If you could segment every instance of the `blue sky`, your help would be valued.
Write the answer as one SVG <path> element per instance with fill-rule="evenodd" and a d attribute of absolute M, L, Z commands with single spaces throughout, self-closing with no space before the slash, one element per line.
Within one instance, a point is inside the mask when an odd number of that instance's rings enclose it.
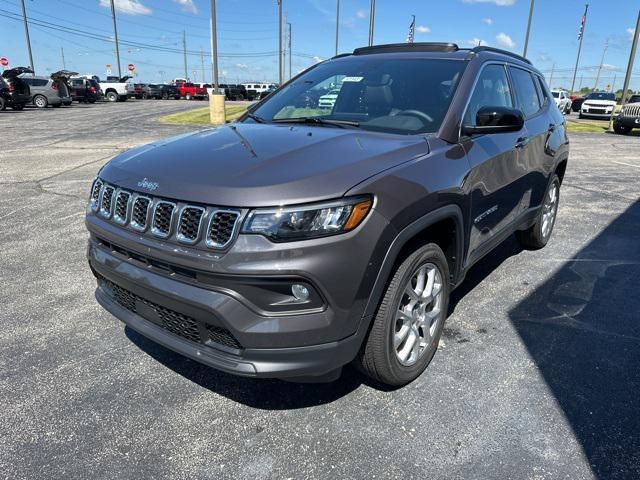
<path fill-rule="evenodd" d="M 156 82 L 184 75 L 182 48 L 182 30 L 186 31 L 189 76 L 201 82 L 201 48 L 205 53 L 205 78 L 210 81 L 209 52 L 209 0 L 117 0 L 119 37 L 132 45 L 121 45 L 122 64 L 135 63 L 140 81 Z M 453 41 L 464 47 L 480 42 L 522 53 L 530 0 L 376 0 L 375 44 L 405 41 L 412 14 L 416 15 L 416 41 Z M 67 69 L 104 76 L 106 63 L 115 65 L 114 47 L 110 39 L 113 33 L 108 0 L 26 0 L 27 13 L 34 21 L 31 30 L 35 66 L 41 74 L 62 68 L 61 50 L 63 46 Z M 218 0 L 219 47 L 223 80 L 227 82 L 277 80 L 277 0 Z M 593 86 L 605 43 L 609 42 L 599 87 L 615 82 L 616 89 L 621 87 L 631 45 L 631 34 L 640 6 L 640 0 L 591 0 L 577 85 Z M 552 86 L 570 86 L 577 45 L 577 33 L 585 2 L 581 0 L 537 0 L 531 33 L 529 58 L 549 77 L 555 63 Z M 293 28 L 293 73 L 334 54 L 335 12 L 336 0 L 283 0 L 283 7 Z M 341 0 L 340 51 L 347 52 L 367 43 L 370 0 Z M 0 56 L 8 57 L 12 65 L 27 65 L 28 59 L 22 23 L 6 17 L 20 12 L 20 0 L 0 0 L 0 29 L 3 41 L 0 45 Z M 633 89 L 640 89 L 640 60 L 637 60 L 632 84 Z M 169 51 L 149 49 L 149 44 Z"/>

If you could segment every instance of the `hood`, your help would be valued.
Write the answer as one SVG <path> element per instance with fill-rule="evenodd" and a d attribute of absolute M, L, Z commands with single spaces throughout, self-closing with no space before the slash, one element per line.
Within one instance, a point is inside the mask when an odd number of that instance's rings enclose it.
<path fill-rule="evenodd" d="M 612 100 L 605 100 L 591 99 L 587 99 L 585 100 L 584 100 L 583 104 L 590 105 L 599 106 L 597 105 L 604 106 L 609 106 L 616 105 L 616 101 Z"/>
<path fill-rule="evenodd" d="M 27 73 L 28 74 L 34 74 L 33 70 L 27 67 L 14 67 L 16 68 L 9 69 L 2 72 L 2 77 L 7 78 L 11 78 L 19 76 L 19 75 Z"/>
<path fill-rule="evenodd" d="M 184 135 L 133 149 L 114 158 L 100 172 L 101 178 L 118 186 L 142 192 L 151 185 L 153 195 L 179 200 L 220 206 L 253 207 L 303 203 L 340 197 L 353 186 L 382 171 L 427 154 L 429 149 L 426 137 L 387 134 L 320 126 L 257 124 L 235 124 Z"/>

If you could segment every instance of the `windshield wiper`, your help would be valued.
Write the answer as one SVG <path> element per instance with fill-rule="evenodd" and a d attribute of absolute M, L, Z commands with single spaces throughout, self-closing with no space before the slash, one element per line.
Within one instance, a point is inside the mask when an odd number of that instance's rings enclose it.
<path fill-rule="evenodd" d="M 359 127 L 360 123 L 356 121 L 344 120 L 326 119 L 318 117 L 295 117 L 291 118 L 287 118 L 275 119 L 271 121 L 274 123 L 303 123 L 308 124 L 327 125 L 331 125 L 341 127 L 350 126 L 355 127 Z"/>
<path fill-rule="evenodd" d="M 245 115 L 258 123 L 266 123 L 266 120 L 259 116 L 253 113 L 249 112 Z"/>

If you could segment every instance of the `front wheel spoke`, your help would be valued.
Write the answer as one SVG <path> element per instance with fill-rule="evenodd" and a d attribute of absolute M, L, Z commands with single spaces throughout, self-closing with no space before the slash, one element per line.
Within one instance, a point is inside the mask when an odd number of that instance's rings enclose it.
<path fill-rule="evenodd" d="M 397 349 L 407 337 L 408 336 L 411 329 L 408 325 L 402 325 L 402 326 L 399 331 L 395 333 L 394 338 L 394 347 Z"/>
<path fill-rule="evenodd" d="M 408 285 L 405 290 L 405 294 L 409 296 L 409 297 L 413 302 L 417 302 L 420 298 L 418 294 L 413 288 L 411 285 Z"/>
<path fill-rule="evenodd" d="M 413 333 L 416 339 L 416 340 L 413 345 L 412 350 L 411 356 L 415 359 L 419 356 L 421 345 L 422 347 L 422 339 L 419 335 L 419 332 L 416 328 Z"/>
<path fill-rule="evenodd" d="M 413 349 L 414 345 L 418 340 L 418 338 L 415 334 L 414 330 L 410 328 L 410 332 L 405 343 L 398 353 L 399 358 L 404 362 L 407 361 Z"/>

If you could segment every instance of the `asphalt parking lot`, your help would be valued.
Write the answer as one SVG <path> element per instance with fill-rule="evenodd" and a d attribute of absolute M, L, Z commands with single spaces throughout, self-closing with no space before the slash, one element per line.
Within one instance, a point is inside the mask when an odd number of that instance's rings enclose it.
<path fill-rule="evenodd" d="M 541 251 L 521 251 L 513 237 L 474 268 L 454 297 L 441 346 L 426 374 L 399 391 L 379 390 L 350 368 L 333 384 L 302 384 L 238 378 L 203 367 L 141 337 L 99 307 L 93 297 L 95 282 L 85 262 L 86 232 L 82 221 L 90 183 L 102 164 L 126 148 L 193 128 L 158 124 L 157 116 L 205 103 L 177 101 L 134 102 L 0 113 L 0 405 L 0 478 L 199 478 L 222 479 L 321 478 L 640 479 L 640 138 L 611 135 L 573 134 L 570 161 L 563 186 L 556 229 L 549 245 Z"/>

